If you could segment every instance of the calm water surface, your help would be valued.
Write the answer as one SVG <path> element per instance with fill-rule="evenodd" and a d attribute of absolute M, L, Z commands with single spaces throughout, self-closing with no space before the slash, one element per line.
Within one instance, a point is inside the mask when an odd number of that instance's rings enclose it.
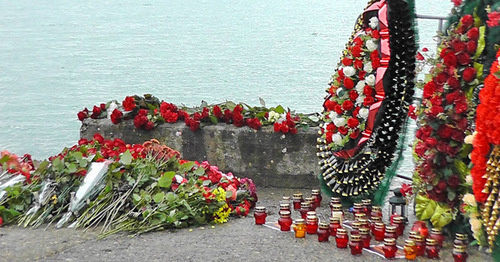
<path fill-rule="evenodd" d="M 0 0 L 0 150 L 8 150 L 19 154 L 30 153 L 36 158 L 44 158 L 57 153 L 64 147 L 73 145 L 79 137 L 80 124 L 75 114 L 85 107 L 115 99 L 121 101 L 126 95 L 150 93 L 167 101 L 191 106 L 198 105 L 203 100 L 213 103 L 229 100 L 257 105 L 261 96 L 270 107 L 280 104 L 301 112 L 320 112 L 324 91 L 345 44 L 351 33 L 356 18 L 366 5 L 366 1 L 312 0 L 307 1 L 287 0 L 214 0 L 124 1 L 12 1 Z M 446 16 L 451 7 L 451 1 L 417 0 L 417 13 Z M 432 39 L 437 29 L 437 22 L 419 20 L 421 46 L 436 47 Z M 411 170 L 411 159 L 407 156 L 404 169 Z"/>

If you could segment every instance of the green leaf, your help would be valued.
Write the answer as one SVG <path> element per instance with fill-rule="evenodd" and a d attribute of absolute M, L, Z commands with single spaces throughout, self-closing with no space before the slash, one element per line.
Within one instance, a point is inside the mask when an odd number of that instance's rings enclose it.
<path fill-rule="evenodd" d="M 279 105 L 273 110 L 276 112 L 280 114 L 281 114 L 285 113 L 285 109 L 280 105 Z"/>
<path fill-rule="evenodd" d="M 209 116 L 209 118 L 213 124 L 217 124 L 218 123 L 218 119 L 214 116 L 210 115 L 212 116 Z"/>
<path fill-rule="evenodd" d="M 433 215 L 436 208 L 437 204 L 434 200 L 429 199 L 426 197 L 422 195 L 417 195 L 416 200 L 416 205 L 415 209 L 417 217 L 420 220 L 425 220 L 430 219 Z"/>
<path fill-rule="evenodd" d="M 235 103 L 231 101 L 227 101 L 225 104 L 225 105 L 229 110 L 233 111 L 236 106 L 236 105 Z"/>
<path fill-rule="evenodd" d="M 83 168 L 87 167 L 88 163 L 88 160 L 84 158 L 80 160 L 79 165 L 79 166 Z"/>
<path fill-rule="evenodd" d="M 172 192 L 168 192 L 166 195 L 166 199 L 168 202 L 172 202 L 175 201 L 176 197 L 177 198 L 176 194 L 175 194 Z"/>
<path fill-rule="evenodd" d="M 233 191 L 229 190 L 227 190 L 226 193 L 226 199 L 231 198 L 233 194 Z"/>
<path fill-rule="evenodd" d="M 64 164 L 62 160 L 57 157 L 52 160 L 52 166 L 54 170 L 54 171 L 59 172 L 61 172 L 64 168 Z"/>
<path fill-rule="evenodd" d="M 134 193 L 132 196 L 135 201 L 139 202 L 141 200 L 141 196 L 138 194 Z"/>
<path fill-rule="evenodd" d="M 313 115 L 308 117 L 311 121 L 316 122 L 320 121 L 319 120 L 319 118 L 317 116 Z"/>
<path fill-rule="evenodd" d="M 162 202 L 165 195 L 165 193 L 164 192 L 160 192 L 158 193 L 153 196 L 153 200 L 157 203 L 158 203 Z"/>
<path fill-rule="evenodd" d="M 190 161 L 185 163 L 181 165 L 180 164 L 179 171 L 182 173 L 186 173 L 190 171 L 191 171 L 195 164 L 195 163 L 196 162 Z"/>
<path fill-rule="evenodd" d="M 455 199 L 456 195 L 456 194 L 453 190 L 449 190 L 447 195 L 449 200 L 449 201 L 453 201 Z"/>
<path fill-rule="evenodd" d="M 125 165 L 130 165 L 132 161 L 133 158 L 129 150 L 124 151 L 120 157 L 120 162 Z"/>
<path fill-rule="evenodd" d="M 266 106 L 264 99 L 263 100 L 260 96 L 259 99 L 259 101 L 261 106 L 263 107 L 267 107 Z"/>
<path fill-rule="evenodd" d="M 479 39 L 477 45 L 476 52 L 474 56 L 474 60 L 477 60 L 482 53 L 485 47 L 485 32 L 486 28 L 483 24 L 483 26 L 479 27 Z"/>
<path fill-rule="evenodd" d="M 160 222 L 163 223 L 167 220 L 167 215 L 164 213 L 161 212 L 157 213 L 157 216 Z"/>
<path fill-rule="evenodd" d="M 452 213 L 450 208 L 446 206 L 443 207 L 442 205 L 437 205 L 435 210 L 434 213 L 430 219 L 430 220 L 434 227 L 441 228 L 442 228 L 450 223 L 453 219 Z"/>
<path fill-rule="evenodd" d="M 69 173 L 75 173 L 77 170 L 77 165 L 75 163 L 71 163 L 70 165 L 69 163 L 68 169 Z"/>
<path fill-rule="evenodd" d="M 465 178 L 470 172 L 470 171 L 466 164 L 462 161 L 458 159 L 455 159 L 454 162 L 455 167 L 457 171 L 462 179 L 466 179 Z"/>

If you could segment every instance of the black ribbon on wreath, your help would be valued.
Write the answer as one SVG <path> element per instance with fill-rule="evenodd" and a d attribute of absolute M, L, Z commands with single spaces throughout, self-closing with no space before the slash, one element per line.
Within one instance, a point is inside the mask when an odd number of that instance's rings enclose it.
<path fill-rule="evenodd" d="M 385 175 L 386 170 L 392 163 L 398 144 L 399 134 L 407 116 L 409 106 L 413 98 L 414 90 L 416 44 L 413 28 L 413 18 L 407 2 L 403 0 L 384 0 L 371 2 L 365 11 L 360 17 L 357 24 L 367 29 L 375 16 L 381 21 L 380 28 L 386 19 L 388 35 L 388 46 L 382 43 L 379 47 L 382 67 L 386 65 L 386 70 L 377 70 L 377 79 L 381 79 L 383 87 L 383 98 L 377 93 L 376 97 L 380 100 L 376 110 L 374 105 L 370 105 L 370 115 L 362 126 L 366 128 L 362 134 L 354 138 L 345 137 L 340 143 L 329 136 L 335 136 L 337 128 L 328 112 L 331 101 L 339 101 L 339 92 L 329 94 L 326 98 L 324 106 L 324 122 L 318 143 L 318 154 L 322 171 L 321 178 L 334 195 L 347 196 L 357 196 L 370 193 L 377 189 Z M 390 53 L 389 61 L 384 61 L 384 55 Z M 332 80 L 335 90 L 342 89 L 335 86 L 336 82 Z M 354 32 L 353 38 L 360 33 Z M 383 39 L 383 32 L 381 28 L 381 39 Z M 341 61 L 339 68 L 343 65 Z M 372 32 L 369 28 L 367 32 Z M 336 113 L 332 116 L 337 117 Z"/>

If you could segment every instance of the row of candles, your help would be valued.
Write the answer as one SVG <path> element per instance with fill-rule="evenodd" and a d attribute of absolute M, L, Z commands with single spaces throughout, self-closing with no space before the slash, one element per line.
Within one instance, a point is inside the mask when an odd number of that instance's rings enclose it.
<path fill-rule="evenodd" d="M 350 239 L 347 230 L 343 227 L 344 213 L 340 198 L 332 196 L 330 204 L 331 215 L 328 223 L 319 221 L 315 209 L 321 205 L 322 197 L 319 190 L 312 190 L 312 197 L 304 199 L 301 193 L 294 194 L 291 202 L 289 197 L 284 197 L 280 204 L 279 218 L 278 222 L 281 231 L 287 231 L 294 230 L 296 238 L 305 238 L 306 234 L 317 234 L 319 242 L 328 242 L 330 237 L 334 237 L 337 248 L 350 248 L 352 255 L 361 255 L 363 248 L 370 248 L 372 237 L 376 240 L 384 243 L 383 251 L 386 259 L 395 258 L 397 250 L 396 241 L 403 234 L 407 218 L 395 214 L 391 215 L 388 226 L 382 222 L 383 214 L 380 206 L 372 206 L 369 199 L 364 200 L 360 203 L 354 203 L 353 212 L 355 219 L 351 224 Z M 406 260 L 414 260 L 419 256 L 426 256 L 432 259 L 437 259 L 444 240 L 441 229 L 432 228 L 430 234 L 424 222 L 416 221 L 409 235 L 409 239 L 405 240 L 404 251 Z M 453 256 L 456 262 L 465 262 L 468 256 L 466 252 L 467 236 L 462 234 L 457 234 L 454 243 Z M 254 217 L 257 225 L 265 224 L 267 215 L 265 206 L 255 207 Z M 292 220 L 291 215 L 291 204 L 294 210 L 300 212 L 301 218 Z"/>

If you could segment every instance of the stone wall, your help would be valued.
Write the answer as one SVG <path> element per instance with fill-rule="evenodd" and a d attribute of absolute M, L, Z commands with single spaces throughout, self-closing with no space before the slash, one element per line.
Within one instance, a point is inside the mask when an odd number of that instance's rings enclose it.
<path fill-rule="evenodd" d="M 125 121 L 116 126 L 106 119 L 102 120 L 86 119 L 81 126 L 80 137 L 90 139 L 97 132 L 107 138 L 120 138 L 129 143 L 141 143 L 154 138 L 174 149 L 180 151 L 184 159 L 202 161 L 207 160 L 213 165 L 217 165 L 222 172 L 232 172 L 239 177 L 248 177 L 254 180 L 257 186 L 265 187 L 308 188 L 318 187 L 318 181 L 317 176 L 320 172 L 316 152 L 316 141 L 319 128 L 311 128 L 306 131 L 299 130 L 297 134 L 284 134 L 274 132 L 272 127 L 264 127 L 257 131 L 246 127 L 238 128 L 231 125 L 222 124 L 205 126 L 200 130 L 193 132 L 183 123 L 169 124 L 163 124 L 150 131 L 136 129 L 131 121 Z"/>

